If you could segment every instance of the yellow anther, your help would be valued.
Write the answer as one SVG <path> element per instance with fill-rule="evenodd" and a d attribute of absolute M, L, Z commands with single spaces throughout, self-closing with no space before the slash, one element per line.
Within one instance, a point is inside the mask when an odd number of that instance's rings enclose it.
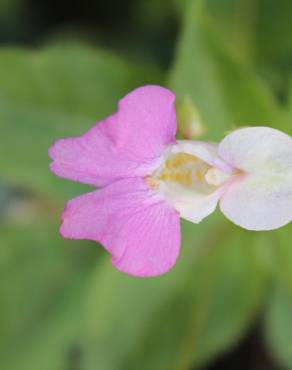
<path fill-rule="evenodd" d="M 196 177 L 199 181 L 203 181 L 204 179 L 205 174 L 205 170 L 201 168 L 202 169 L 199 169 L 196 173 Z"/>
<path fill-rule="evenodd" d="M 181 166 L 182 166 L 183 162 L 183 159 L 178 157 L 178 159 L 177 157 L 174 161 L 174 165 L 176 169 L 177 168 Z"/>
<path fill-rule="evenodd" d="M 166 173 L 164 172 L 162 172 L 159 178 L 163 181 L 167 180 L 166 179 Z"/>
<path fill-rule="evenodd" d="M 192 184 L 192 172 L 190 171 L 189 170 L 186 174 L 186 185 L 191 186 Z"/>
<path fill-rule="evenodd" d="M 188 173 L 183 173 L 182 176 L 182 183 L 187 186 L 188 185 L 187 174 Z"/>
<path fill-rule="evenodd" d="M 169 180 L 172 181 L 177 181 L 177 174 L 175 172 L 171 172 L 169 176 Z"/>
<path fill-rule="evenodd" d="M 165 167 L 168 169 L 172 168 L 172 162 L 169 158 L 165 163 Z"/>
<path fill-rule="evenodd" d="M 176 174 L 174 176 L 175 181 L 179 182 L 183 182 L 183 175 L 180 173 Z"/>
<path fill-rule="evenodd" d="M 184 165 L 190 162 L 193 162 L 197 160 L 198 159 L 194 156 L 189 154 L 183 153 L 179 153 L 174 155 L 165 162 L 165 168 L 170 169 L 175 169 Z"/>
<path fill-rule="evenodd" d="M 205 172 L 207 171 L 207 168 L 198 167 L 198 158 L 192 155 L 185 153 L 177 153 L 168 158 L 165 162 L 164 167 L 158 176 L 157 180 L 160 181 L 170 182 L 174 182 L 178 183 L 187 187 L 192 187 L 194 182 L 194 177 L 195 175 L 200 182 L 204 181 Z"/>

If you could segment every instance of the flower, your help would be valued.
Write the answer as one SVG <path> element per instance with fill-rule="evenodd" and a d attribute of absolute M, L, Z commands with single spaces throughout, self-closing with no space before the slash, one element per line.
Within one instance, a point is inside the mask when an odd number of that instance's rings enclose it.
<path fill-rule="evenodd" d="M 214 211 L 219 200 L 222 212 L 233 222 L 247 229 L 256 230 L 266 230 L 279 227 L 289 222 L 292 216 L 292 138 L 282 132 L 266 127 L 256 127 L 240 129 L 230 134 L 219 144 L 196 141 L 176 141 L 176 114 L 174 105 L 175 95 L 168 90 L 158 86 L 145 86 L 135 90 L 123 98 L 119 103 L 117 112 L 100 122 L 80 137 L 59 140 L 48 151 L 52 159 L 51 170 L 55 175 L 96 186 L 100 189 L 73 199 L 67 203 L 62 218 L 61 235 L 66 238 L 96 240 L 112 255 L 113 265 L 119 270 L 135 276 L 153 276 L 165 273 L 175 264 L 180 249 L 180 216 L 196 224 Z"/>

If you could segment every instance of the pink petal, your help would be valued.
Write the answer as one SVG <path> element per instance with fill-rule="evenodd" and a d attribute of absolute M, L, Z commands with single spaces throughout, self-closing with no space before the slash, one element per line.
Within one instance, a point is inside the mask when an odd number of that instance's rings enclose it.
<path fill-rule="evenodd" d="M 102 186 L 121 178 L 147 175 L 156 167 L 165 146 L 175 142 L 176 124 L 176 115 L 174 105 L 175 95 L 167 89 L 157 86 L 145 86 L 135 90 L 120 100 L 118 112 L 98 123 L 83 135 L 79 137 L 59 140 L 50 148 L 49 154 L 53 161 L 50 168 L 54 174 L 66 178 L 98 186 Z"/>
<path fill-rule="evenodd" d="M 245 172 L 246 173 L 233 182 L 221 199 L 220 203 L 220 207 L 225 216 L 238 225 L 250 230 L 268 230 L 278 228 L 292 221 L 292 138 L 289 136 L 277 130 L 266 127 L 254 127 L 237 130 L 226 137 L 219 146 L 219 155 L 230 164 Z"/>
<path fill-rule="evenodd" d="M 121 271 L 138 276 L 153 276 L 162 274 L 168 271 L 175 263 L 179 253 L 180 239 L 180 233 L 179 216 L 177 212 L 166 204 L 159 195 L 157 195 L 151 190 L 143 179 L 136 178 L 118 181 L 100 190 L 83 195 L 68 202 L 63 215 L 63 223 L 60 230 L 62 235 L 67 238 L 78 239 L 90 239 L 101 243 L 113 256 L 113 264 Z"/>

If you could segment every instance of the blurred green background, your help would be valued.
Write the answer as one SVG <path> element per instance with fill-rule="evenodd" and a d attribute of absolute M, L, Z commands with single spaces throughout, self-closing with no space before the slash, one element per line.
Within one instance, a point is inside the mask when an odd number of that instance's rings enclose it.
<path fill-rule="evenodd" d="M 161 84 L 175 90 L 179 101 L 192 104 L 208 128 L 203 139 L 220 140 L 225 133 L 237 126 L 268 125 L 292 133 L 292 0 L 112 0 L 102 1 L 86 0 L 74 1 L 0 0 L 0 351 L 0 369 L 7 370 L 266 370 L 292 369 L 292 225 L 272 232 L 247 232 L 228 222 L 218 211 L 198 226 L 183 221 L 183 242 L 181 255 L 175 268 L 164 276 L 152 279 L 133 278 L 115 271 L 111 266 L 109 256 L 93 242 L 63 240 L 58 233 L 62 208 L 67 200 L 91 188 L 54 177 L 49 171 L 48 148 L 57 138 L 81 134 L 97 120 L 114 111 L 118 99 L 135 87 L 149 83 Z"/>

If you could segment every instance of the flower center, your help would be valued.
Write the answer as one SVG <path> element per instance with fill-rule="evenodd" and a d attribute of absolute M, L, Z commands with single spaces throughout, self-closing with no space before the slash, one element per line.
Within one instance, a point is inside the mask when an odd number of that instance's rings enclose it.
<path fill-rule="evenodd" d="M 154 188 L 158 188 L 160 184 L 165 184 L 167 188 L 179 191 L 183 191 L 207 194 L 213 192 L 218 185 L 219 174 L 209 172 L 213 169 L 210 165 L 193 155 L 182 152 L 170 155 L 161 167 L 153 173 L 151 177 L 147 178 L 147 181 L 150 187 Z"/>
<path fill-rule="evenodd" d="M 170 156 L 166 161 L 163 168 L 157 175 L 157 179 L 161 181 L 168 182 L 173 182 L 188 188 L 192 188 L 195 184 L 205 182 L 205 176 L 207 172 L 211 167 L 207 164 L 195 156 L 189 154 L 183 153 L 178 153 Z"/>
<path fill-rule="evenodd" d="M 203 161 L 203 160 L 191 154 L 180 152 L 179 153 L 171 154 L 165 161 L 162 166 L 155 171 L 151 176 L 146 179 L 149 186 L 154 189 L 160 189 L 165 194 L 172 198 L 173 196 L 181 198 L 186 196 L 191 197 L 200 195 L 207 195 L 212 193 L 225 182 L 230 178 L 230 174 L 225 173 Z"/>

